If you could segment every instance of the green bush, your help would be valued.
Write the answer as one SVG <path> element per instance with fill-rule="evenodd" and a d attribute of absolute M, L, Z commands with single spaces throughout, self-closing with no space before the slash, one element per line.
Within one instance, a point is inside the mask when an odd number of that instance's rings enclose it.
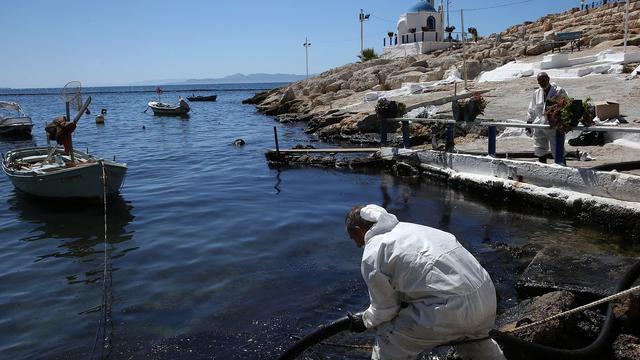
<path fill-rule="evenodd" d="M 363 50 L 362 51 L 358 57 L 362 63 L 370 60 L 377 59 L 379 56 L 375 51 L 373 48 L 367 48 Z"/>

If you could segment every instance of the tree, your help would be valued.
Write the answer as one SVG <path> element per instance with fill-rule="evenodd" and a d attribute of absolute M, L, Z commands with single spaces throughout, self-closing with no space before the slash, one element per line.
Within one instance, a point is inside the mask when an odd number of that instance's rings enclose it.
<path fill-rule="evenodd" d="M 366 48 L 357 56 L 360 60 L 360 62 L 365 62 L 371 60 L 376 59 L 380 56 L 378 56 L 373 48 Z"/>

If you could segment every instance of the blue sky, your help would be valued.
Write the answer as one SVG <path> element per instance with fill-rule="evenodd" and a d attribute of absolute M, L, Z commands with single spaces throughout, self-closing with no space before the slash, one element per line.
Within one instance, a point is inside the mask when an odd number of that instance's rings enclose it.
<path fill-rule="evenodd" d="M 361 0 L 246 0 L 240 1 L 194 0 L 173 1 L 121 0 L 94 1 L 88 0 L 4 0 L 0 14 L 4 48 L 0 57 L 0 87 L 59 87 L 71 80 L 79 80 L 85 85 L 118 85 L 147 80 L 164 79 L 215 78 L 237 73 L 305 73 L 305 53 L 303 45 L 306 35 L 312 44 L 309 50 L 310 73 L 316 73 L 354 61 L 360 49 L 360 26 L 357 16 L 361 8 L 372 15 L 365 25 L 365 47 L 372 47 L 381 52 L 383 39 L 388 31 L 394 31 L 398 16 L 414 5 L 417 0 L 393 0 L 383 1 Z M 579 4 L 578 0 L 505 0 L 479 2 L 475 0 L 451 0 L 451 23 L 460 30 L 460 9 L 465 8 L 465 27 L 476 26 L 481 36 L 493 33 L 527 20 L 534 20 L 548 13 L 563 11 Z M 517 2 L 521 4 L 482 10 L 470 10 Z"/>

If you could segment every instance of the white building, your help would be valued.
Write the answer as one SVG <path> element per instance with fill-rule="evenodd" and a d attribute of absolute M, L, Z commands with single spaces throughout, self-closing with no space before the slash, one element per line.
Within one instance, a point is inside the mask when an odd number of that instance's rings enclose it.
<path fill-rule="evenodd" d="M 434 6 L 434 0 L 422 0 L 414 6 L 406 13 L 402 14 L 398 20 L 396 33 L 393 38 L 389 38 L 385 39 L 384 58 L 393 58 L 402 57 L 410 55 L 425 54 L 437 50 L 447 48 L 452 44 L 445 39 L 444 30 L 444 21 L 442 0 L 440 0 L 440 4 L 437 11 Z"/>

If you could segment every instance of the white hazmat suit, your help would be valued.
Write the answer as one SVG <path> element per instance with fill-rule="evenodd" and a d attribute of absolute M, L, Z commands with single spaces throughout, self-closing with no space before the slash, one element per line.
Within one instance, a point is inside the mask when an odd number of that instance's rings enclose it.
<path fill-rule="evenodd" d="M 362 218 L 375 224 L 365 233 L 365 243 L 361 266 L 362 275 L 369 289 L 370 307 L 362 314 L 366 328 L 377 328 L 377 341 L 372 354 L 372 359 L 415 359 L 418 354 L 439 345 L 454 341 L 485 337 L 494 324 L 496 309 L 496 293 L 489 275 L 474 257 L 456 239 L 454 235 L 430 227 L 398 221 L 396 217 L 377 205 L 367 205 L 359 212 Z M 465 352 L 473 352 L 474 359 L 505 359 L 493 340 L 484 340 L 486 344 L 478 343 L 456 347 L 463 359 Z"/>
<path fill-rule="evenodd" d="M 534 93 L 533 98 L 529 104 L 528 111 L 527 122 L 531 122 L 534 124 L 549 124 L 548 120 L 545 114 L 545 110 L 546 100 L 549 100 L 557 95 L 564 96 L 568 96 L 565 90 L 555 84 L 550 84 L 550 89 L 545 99 L 543 88 L 538 88 Z M 547 154 L 551 148 L 551 153 L 555 158 L 556 140 L 556 129 L 533 129 L 534 152 L 535 156 L 540 157 L 547 155 Z"/>

